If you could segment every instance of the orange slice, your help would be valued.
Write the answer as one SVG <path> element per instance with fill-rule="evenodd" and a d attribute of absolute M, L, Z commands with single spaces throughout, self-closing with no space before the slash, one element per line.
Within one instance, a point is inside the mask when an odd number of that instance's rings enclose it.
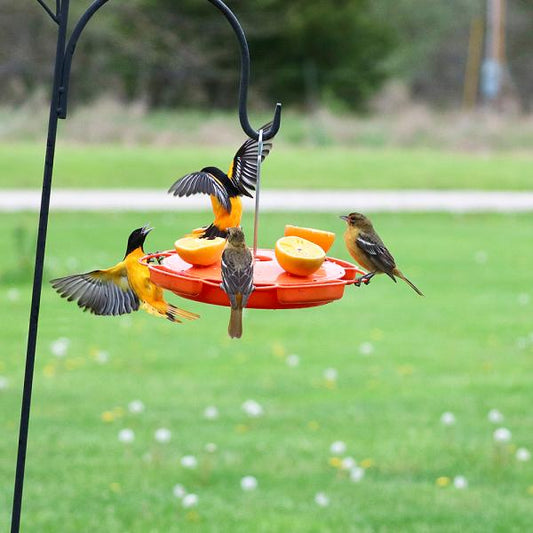
<path fill-rule="evenodd" d="M 298 236 L 318 245 L 326 252 L 328 252 L 332 245 L 335 239 L 335 233 L 313 228 L 308 228 L 291 225 L 286 225 L 284 235 L 287 236 Z"/>
<path fill-rule="evenodd" d="M 283 269 L 292 274 L 300 276 L 309 276 L 318 270 L 322 264 L 326 255 L 323 249 L 316 244 L 306 239 L 296 236 L 285 236 L 277 240 L 275 247 L 275 253 L 277 261 Z"/>
<path fill-rule="evenodd" d="M 177 253 L 183 260 L 191 264 L 201 266 L 207 266 L 220 261 L 225 246 L 226 240 L 220 237 L 212 239 L 203 239 L 196 237 L 188 236 L 177 240 L 174 245 Z"/>

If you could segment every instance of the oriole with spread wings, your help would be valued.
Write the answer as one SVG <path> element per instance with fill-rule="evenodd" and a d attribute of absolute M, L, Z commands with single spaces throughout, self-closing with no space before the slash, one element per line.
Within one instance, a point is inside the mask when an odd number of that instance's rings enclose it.
<path fill-rule="evenodd" d="M 55 279 L 50 282 L 60 295 L 70 301 L 77 301 L 78 307 L 97 315 L 121 315 L 142 309 L 151 314 L 165 318 L 173 322 L 183 322 L 179 318 L 196 319 L 199 315 L 186 311 L 166 302 L 163 296 L 163 290 L 151 281 L 148 267 L 138 261 L 145 255 L 143 247 L 147 235 L 153 229 L 146 226 L 135 230 L 130 234 L 124 259 L 111 268 L 72 275 Z"/>
<path fill-rule="evenodd" d="M 176 181 L 170 188 L 168 192 L 180 197 L 189 196 L 200 193 L 210 195 L 214 217 L 213 223 L 203 229 L 200 237 L 211 239 L 217 237 L 227 238 L 227 228 L 240 226 L 243 207 L 241 196 L 253 197 L 251 191 L 255 190 L 257 179 L 257 159 L 258 142 L 250 137 L 240 147 L 234 157 L 227 174 L 217 167 L 211 166 L 205 167 L 200 171 L 188 174 Z M 262 148 L 261 161 L 270 153 L 273 144 L 269 141 L 265 141 Z M 266 130 L 271 124 L 267 124 L 260 129 Z"/>

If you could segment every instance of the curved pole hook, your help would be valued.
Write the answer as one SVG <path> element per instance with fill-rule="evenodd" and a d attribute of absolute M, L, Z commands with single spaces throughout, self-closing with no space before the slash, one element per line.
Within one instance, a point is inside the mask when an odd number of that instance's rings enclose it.
<path fill-rule="evenodd" d="M 67 115 L 67 111 L 68 93 L 71 67 L 73 55 L 79 38 L 83 30 L 89 21 L 99 8 L 109 1 L 107 0 L 95 0 L 89 7 L 81 17 L 75 27 L 67 43 L 63 60 L 61 79 L 61 83 L 59 89 L 59 102 L 57 111 L 59 118 L 65 119 Z"/>
<path fill-rule="evenodd" d="M 208 0 L 222 12 L 230 24 L 239 42 L 241 54 L 241 73 L 239 91 L 239 115 L 241 126 L 245 133 L 251 138 L 258 140 L 259 136 L 259 132 L 252 128 L 248 119 L 247 108 L 247 93 L 249 84 L 250 64 L 250 57 L 248 45 L 244 32 L 238 20 L 231 10 L 220 0 Z M 275 136 L 279 130 L 281 121 L 281 103 L 277 103 L 273 120 L 270 128 L 263 132 L 263 140 L 268 140 Z"/>

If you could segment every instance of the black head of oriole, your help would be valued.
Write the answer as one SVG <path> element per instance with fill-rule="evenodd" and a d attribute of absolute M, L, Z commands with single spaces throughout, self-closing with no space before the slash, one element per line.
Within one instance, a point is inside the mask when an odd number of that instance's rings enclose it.
<path fill-rule="evenodd" d="M 227 229 L 228 233 L 226 246 L 222 255 L 221 266 L 221 274 L 222 280 L 221 287 L 227 294 L 231 303 L 230 319 L 228 327 L 228 333 L 231 338 L 240 338 L 242 335 L 242 310 L 246 307 L 250 294 L 254 291 L 253 278 L 253 258 L 249 249 L 246 245 L 244 233 L 240 227 L 232 227 Z"/>
<path fill-rule="evenodd" d="M 213 223 L 206 227 L 200 236 L 204 238 L 226 237 L 228 228 L 240 226 L 242 211 L 242 196 L 253 197 L 251 191 L 255 190 L 257 179 L 257 160 L 258 142 L 250 137 L 240 147 L 234 157 L 227 174 L 219 168 L 212 166 L 208 166 L 199 171 L 188 174 L 176 181 L 170 188 L 168 192 L 180 197 L 201 193 L 210 195 L 214 217 Z M 272 149 L 272 141 L 264 141 L 261 156 L 262 162 Z M 264 125 L 261 129 L 266 130 L 271 123 Z"/>
<path fill-rule="evenodd" d="M 101 270 L 95 270 L 81 274 L 77 274 L 55 279 L 50 282 L 60 295 L 70 301 L 77 301 L 78 307 L 97 315 L 121 315 L 136 311 L 140 308 L 154 315 L 166 318 L 173 322 L 181 322 L 180 318 L 195 319 L 200 315 L 180 309 L 165 301 L 162 289 L 151 281 L 148 267 L 139 261 L 145 254 L 143 247 L 147 235 L 153 229 L 146 225 L 133 231 L 129 236 L 124 259 L 112 267 Z"/>
<path fill-rule="evenodd" d="M 374 228 L 371 221 L 364 215 L 360 213 L 355 212 L 339 217 L 347 222 L 347 227 L 344 234 L 345 244 L 350 254 L 358 264 L 368 271 L 368 274 L 361 279 L 367 283 L 377 273 L 386 273 L 392 280 L 396 282 L 396 276 L 403 280 L 418 294 L 423 296 L 423 294 L 411 281 L 407 279 L 397 267 L 393 256 L 386 247 Z"/>

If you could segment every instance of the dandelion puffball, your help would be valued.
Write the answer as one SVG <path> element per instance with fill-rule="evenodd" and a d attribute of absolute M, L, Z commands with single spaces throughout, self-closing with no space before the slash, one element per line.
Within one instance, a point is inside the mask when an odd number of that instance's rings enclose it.
<path fill-rule="evenodd" d="M 491 423 L 495 423 L 495 424 L 503 422 L 504 418 L 502 413 L 497 409 L 491 409 L 488 414 L 488 419 Z"/>
<path fill-rule="evenodd" d="M 326 370 L 325 368 L 323 375 L 325 380 L 333 382 L 336 381 L 338 377 L 338 373 L 336 369 L 334 368 L 328 368 Z"/>
<path fill-rule="evenodd" d="M 468 486 L 468 482 L 464 476 L 460 475 L 456 476 L 455 476 L 453 480 L 453 484 L 456 489 L 466 489 Z"/>
<path fill-rule="evenodd" d="M 70 340 L 65 337 L 61 337 L 51 343 L 50 347 L 52 354 L 58 357 L 62 357 L 66 356 L 70 344 Z"/>
<path fill-rule="evenodd" d="M 242 408 L 247 415 L 254 418 L 263 415 L 263 407 L 259 403 L 254 400 L 249 399 L 242 404 Z"/>
<path fill-rule="evenodd" d="M 189 469 L 194 469 L 196 468 L 198 463 L 196 457 L 195 457 L 191 455 L 186 455 L 181 458 L 180 462 L 183 467 Z"/>
<path fill-rule="evenodd" d="M 176 484 L 173 488 L 173 495 L 177 498 L 182 499 L 186 494 L 185 488 L 180 484 Z"/>
<path fill-rule="evenodd" d="M 188 508 L 195 507 L 198 503 L 198 497 L 196 494 L 190 493 L 191 494 L 186 494 L 182 499 L 182 505 L 184 508 Z"/>
<path fill-rule="evenodd" d="M 317 505 L 321 507 L 325 507 L 329 505 L 330 501 L 328 496 L 323 492 L 318 492 L 315 496 L 314 500 Z"/>
<path fill-rule="evenodd" d="M 240 483 L 242 490 L 247 491 L 251 491 L 256 489 L 258 485 L 257 479 L 253 476 L 249 475 L 242 478 Z"/>
<path fill-rule="evenodd" d="M 351 481 L 356 483 L 362 480 L 365 474 L 365 470 L 360 467 L 356 466 L 350 470 L 350 479 Z"/>
<path fill-rule="evenodd" d="M 140 400 L 132 400 L 128 405 L 128 409 L 130 413 L 135 414 L 139 414 L 143 412 L 144 412 L 145 408 L 144 403 Z"/>
<path fill-rule="evenodd" d="M 169 429 L 165 428 L 160 428 L 155 431 L 154 437 L 157 442 L 162 443 L 168 443 L 171 439 L 171 432 Z"/>
<path fill-rule="evenodd" d="M 506 428 L 502 427 L 495 430 L 493 434 L 494 441 L 497 443 L 504 444 L 510 442 L 512 435 L 510 430 Z"/>
<path fill-rule="evenodd" d="M 298 366 L 300 362 L 300 358 L 298 355 L 294 354 L 289 354 L 286 359 L 286 363 L 289 367 L 293 367 L 293 368 Z"/>
<path fill-rule="evenodd" d="M 455 415 L 451 412 L 444 412 L 441 416 L 440 420 L 443 425 L 448 426 L 454 425 L 456 421 Z"/>
<path fill-rule="evenodd" d="M 335 455 L 342 455 L 346 450 L 346 444 L 342 441 L 338 440 L 340 441 L 334 441 L 330 446 L 330 452 Z"/>
<path fill-rule="evenodd" d="M 531 453 L 528 449 L 521 447 L 523 448 L 518 448 L 515 455 L 516 459 L 521 462 L 526 462 L 530 460 L 531 458 Z"/>
<path fill-rule="evenodd" d="M 119 442 L 126 443 L 130 443 L 134 441 L 135 437 L 134 431 L 132 429 L 126 428 L 119 431 L 118 438 Z"/>
<path fill-rule="evenodd" d="M 204 413 L 204 417 L 209 420 L 213 420 L 218 418 L 219 414 L 218 408 L 215 406 L 209 406 L 205 408 Z"/>

